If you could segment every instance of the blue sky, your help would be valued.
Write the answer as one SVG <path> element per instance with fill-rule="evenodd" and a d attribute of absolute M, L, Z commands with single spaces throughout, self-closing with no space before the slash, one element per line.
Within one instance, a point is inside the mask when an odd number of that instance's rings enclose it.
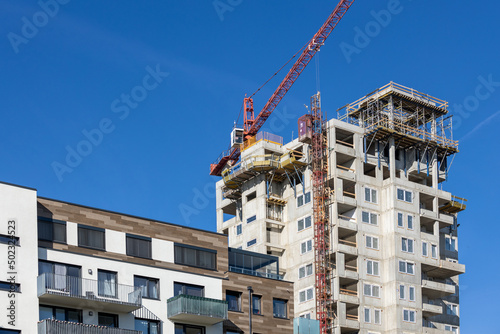
<path fill-rule="evenodd" d="M 43 196 L 210 230 L 215 230 L 214 177 L 209 176 L 209 165 L 229 144 L 229 133 L 237 117 L 245 93 L 251 94 L 312 37 L 334 7 L 336 1 L 265 1 L 261 0 L 179 1 L 79 1 L 59 0 L 58 6 L 45 6 L 48 16 L 37 1 L 18 0 L 14 1 L 0 0 L 1 37 L 0 124 L 0 181 L 34 187 Z M 324 110 L 333 118 L 338 108 L 368 93 L 392 80 L 449 101 L 451 111 L 455 113 L 455 139 L 461 139 L 460 150 L 453 163 L 445 190 L 469 199 L 468 209 L 460 215 L 460 260 L 467 265 L 467 274 L 461 278 L 462 329 L 465 333 L 487 331 L 491 326 L 482 319 L 494 319 L 493 299 L 500 297 L 498 285 L 480 274 L 487 270 L 494 278 L 500 271 L 490 260 L 498 252 L 493 238 L 500 232 L 499 221 L 493 209 L 499 185 L 499 132 L 500 110 L 499 20 L 500 4 L 489 2 L 393 0 L 356 2 L 271 117 L 265 127 L 288 140 L 297 134 L 296 119 L 305 112 L 304 106 L 317 88 L 321 89 Z M 260 110 L 283 77 L 283 72 L 254 97 L 256 109 Z"/>

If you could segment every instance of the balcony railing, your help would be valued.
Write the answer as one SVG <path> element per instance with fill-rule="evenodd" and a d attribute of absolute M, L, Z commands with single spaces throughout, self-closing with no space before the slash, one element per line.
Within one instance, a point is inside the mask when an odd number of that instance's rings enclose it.
<path fill-rule="evenodd" d="M 102 281 L 86 279 L 72 276 L 45 273 L 37 277 L 37 294 L 39 298 L 49 301 L 54 302 L 60 301 L 67 305 L 73 305 L 71 304 L 81 305 L 82 299 L 90 301 L 94 304 L 112 304 L 106 307 L 109 310 L 129 312 L 141 307 L 142 303 L 141 288 L 119 284 L 108 281 Z"/>
<path fill-rule="evenodd" d="M 171 320 L 178 320 L 180 321 L 189 320 L 204 324 L 211 325 L 228 319 L 228 303 L 222 300 L 199 297 L 181 294 L 167 300 L 167 317 Z"/>
<path fill-rule="evenodd" d="M 46 319 L 38 322 L 38 334 L 140 334 L 143 332 L 132 330 L 106 327 L 87 324 L 78 323 L 62 321 L 56 320 Z"/>
<path fill-rule="evenodd" d="M 229 269 L 230 272 L 240 273 L 259 277 L 267 278 L 279 280 L 283 280 L 283 275 L 277 274 L 278 273 L 267 272 L 263 272 L 249 269 L 240 267 L 230 266 Z"/>

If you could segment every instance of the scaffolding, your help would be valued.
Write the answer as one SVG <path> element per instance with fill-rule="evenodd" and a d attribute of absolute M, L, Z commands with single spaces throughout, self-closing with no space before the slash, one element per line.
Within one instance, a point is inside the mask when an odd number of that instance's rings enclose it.
<path fill-rule="evenodd" d="M 390 83 L 359 99 L 343 107 L 338 110 L 338 119 L 365 129 L 364 142 L 365 163 L 367 159 L 367 152 L 373 144 L 377 144 L 378 157 L 380 166 L 380 143 L 384 147 L 390 137 L 394 138 L 397 148 L 404 150 L 415 149 L 418 161 L 426 161 L 428 166 L 430 161 L 436 158 L 440 165 L 440 169 L 448 173 L 447 157 L 458 152 L 458 141 L 453 139 L 452 116 L 448 115 L 448 102 L 396 83 Z"/>

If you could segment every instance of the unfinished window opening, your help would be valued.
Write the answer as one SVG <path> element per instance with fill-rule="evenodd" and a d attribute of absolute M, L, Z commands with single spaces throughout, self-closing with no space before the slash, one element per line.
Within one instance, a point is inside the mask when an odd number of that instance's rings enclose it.
<path fill-rule="evenodd" d="M 365 176 L 376 177 L 376 166 L 369 164 L 364 163 L 363 165 L 363 169 L 364 173 Z"/>
<path fill-rule="evenodd" d="M 342 129 L 336 128 L 335 129 L 335 134 L 336 144 L 343 145 L 352 148 L 354 148 L 354 133 Z"/>
<path fill-rule="evenodd" d="M 341 170 L 342 171 L 351 172 L 355 172 L 355 158 L 346 154 L 338 153 L 336 155 L 337 164 L 337 168 Z"/>
<path fill-rule="evenodd" d="M 254 191 L 252 192 L 246 196 L 247 202 L 248 202 L 256 198 L 256 191 Z"/>
<path fill-rule="evenodd" d="M 389 179 L 390 177 L 390 171 L 388 167 L 384 166 L 383 167 L 383 180 Z"/>

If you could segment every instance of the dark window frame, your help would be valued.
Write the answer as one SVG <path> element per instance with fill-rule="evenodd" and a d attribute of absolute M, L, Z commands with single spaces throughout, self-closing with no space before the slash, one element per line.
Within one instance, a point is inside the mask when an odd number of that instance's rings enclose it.
<path fill-rule="evenodd" d="M 136 257 L 147 259 L 152 259 L 152 238 L 130 234 L 126 233 L 126 255 Z M 144 241 L 148 242 L 148 250 L 149 256 L 143 256 L 142 254 L 138 254 L 134 252 L 129 252 L 129 240 L 137 240 Z"/>
<path fill-rule="evenodd" d="M 231 290 L 226 290 L 225 295 L 226 293 L 226 300 L 228 303 L 228 311 L 235 312 L 242 312 L 242 292 Z M 237 298 L 237 308 L 239 309 L 235 309 L 231 308 L 231 304 L 229 300 L 228 301 L 228 296 L 231 296 Z"/>
<path fill-rule="evenodd" d="M 215 271 L 217 271 L 217 251 L 212 249 L 203 248 L 179 243 L 174 243 L 174 263 L 177 264 L 183 265 Z M 202 253 L 201 252 L 205 253 L 209 253 L 213 254 L 213 266 L 207 266 L 201 265 L 201 257 Z M 186 261 L 185 256 L 184 249 L 189 249 L 195 251 L 195 260 L 194 258 L 195 263 L 193 264 Z M 178 253 L 182 248 L 182 254 Z"/>
<path fill-rule="evenodd" d="M 78 246 L 80 247 L 92 249 L 101 250 L 105 251 L 106 249 L 106 244 L 105 229 L 86 225 L 78 224 Z M 81 243 L 80 236 L 80 232 L 81 230 L 94 231 L 103 233 L 103 247 L 97 247 L 89 245 L 84 245 Z"/>
<path fill-rule="evenodd" d="M 64 310 L 65 312 L 65 318 L 67 319 L 68 317 L 68 311 L 71 311 L 78 312 L 79 319 L 77 323 L 83 323 L 83 310 L 79 309 L 69 308 L 60 306 L 56 306 L 50 305 L 40 304 L 39 307 L 44 307 L 53 309 L 52 310 L 53 317 L 55 320 L 56 314 L 56 309 Z M 63 320 L 65 321 L 69 321 L 70 320 Z M 43 320 L 45 319 L 41 319 L 39 320 Z"/>
<path fill-rule="evenodd" d="M 0 234 L 0 244 L 5 244 L 13 246 L 20 246 L 19 242 L 20 238 L 17 236 L 2 234 Z"/>
<path fill-rule="evenodd" d="M 118 294 L 118 272 L 102 269 L 98 269 L 98 275 L 97 273 L 98 279 L 98 295 L 104 297 L 113 298 L 117 298 Z M 115 275 L 114 290 L 115 290 L 113 295 L 109 295 L 104 293 L 105 292 L 101 293 L 101 281 L 99 278 L 99 273 L 108 273 L 113 274 Z"/>
<path fill-rule="evenodd" d="M 13 283 L 5 281 L 0 281 L 0 291 L 4 291 L 11 292 L 21 293 L 21 287 L 20 283 Z M 14 290 L 12 290 L 12 287 L 14 287 Z"/>
<path fill-rule="evenodd" d="M 119 328 L 119 315 L 117 314 L 102 312 L 98 312 L 98 326 L 100 326 L 112 328 Z M 100 316 L 111 317 L 114 319 L 114 326 L 110 326 L 102 325 L 100 322 Z"/>
<path fill-rule="evenodd" d="M 259 295 L 252 294 L 252 314 L 255 315 L 263 315 L 262 312 L 262 297 L 263 296 Z M 256 299 L 258 302 L 259 307 L 257 310 L 255 307 L 255 303 Z"/>
<path fill-rule="evenodd" d="M 65 221 L 58 220 L 42 217 L 38 217 L 37 224 L 38 232 L 37 234 L 38 240 L 67 244 L 67 225 Z M 45 224 L 50 224 L 50 232 L 51 236 L 50 238 L 40 237 L 40 233 L 41 229 L 40 227 L 40 223 Z M 64 226 L 64 240 L 62 240 L 56 239 L 55 235 L 56 235 L 54 228 L 54 224 L 58 224 L 59 225 Z"/>
<path fill-rule="evenodd" d="M 141 291 L 142 289 L 143 291 L 142 286 L 136 285 L 136 279 L 143 279 L 147 281 L 146 283 L 147 283 L 146 287 L 147 287 L 148 294 L 147 296 L 143 294 L 142 293 L 142 298 L 155 300 L 159 300 L 160 298 L 160 283 L 159 285 L 160 280 L 156 278 L 149 277 L 138 275 L 134 275 L 134 287 L 139 288 L 137 287 L 141 287 Z M 151 297 L 149 294 L 149 282 L 151 281 L 155 281 L 156 285 L 157 296 L 155 297 Z"/>
<path fill-rule="evenodd" d="M 152 323 L 156 323 L 158 326 L 158 334 L 161 334 L 161 321 L 157 320 L 148 319 L 135 317 L 134 320 L 134 329 L 135 327 L 135 322 L 139 320 L 140 321 L 144 321 L 148 322 L 148 333 L 145 334 L 149 334 L 150 330 L 151 330 L 150 325 Z"/>
<path fill-rule="evenodd" d="M 288 300 L 277 298 L 273 298 L 273 317 L 279 319 L 288 319 Z M 276 312 L 275 302 L 279 302 L 284 304 L 284 308 L 285 314 L 286 315 L 282 316 Z"/>
<path fill-rule="evenodd" d="M 194 296 L 188 293 L 187 294 L 186 288 L 190 288 L 188 287 L 195 288 L 201 288 L 199 289 L 201 292 L 201 297 L 204 297 L 205 295 L 205 287 L 200 285 L 191 284 L 182 282 L 174 282 L 174 296 L 181 295 L 181 294 Z M 176 286 L 181 286 L 181 293 L 176 293 Z"/>
<path fill-rule="evenodd" d="M 202 334 L 205 334 L 206 332 L 206 327 L 202 326 L 193 325 L 181 323 L 175 323 L 174 328 L 174 333 L 177 328 L 177 326 L 182 326 L 183 333 L 186 333 L 186 328 L 200 329 L 202 330 Z"/>

